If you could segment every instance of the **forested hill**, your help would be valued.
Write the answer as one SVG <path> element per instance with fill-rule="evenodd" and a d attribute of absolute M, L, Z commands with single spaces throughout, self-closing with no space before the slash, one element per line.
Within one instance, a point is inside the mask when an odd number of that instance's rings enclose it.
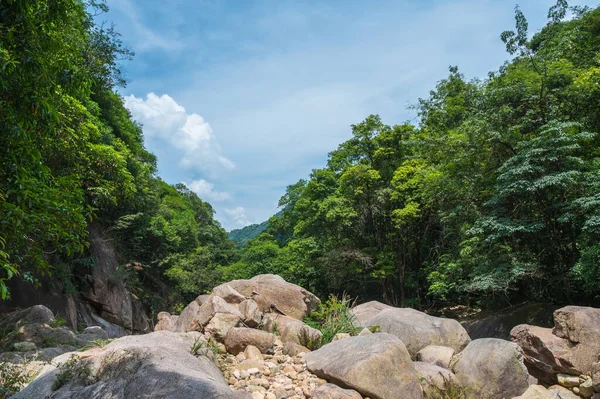
<path fill-rule="evenodd" d="M 19 1 L 7 0 L 0 2 L 0 130 L 2 137 L 0 149 L 0 290 L 2 299 L 9 299 L 8 279 L 21 279 L 38 287 L 42 277 L 52 275 L 51 282 L 59 292 L 68 295 L 89 290 L 92 280 L 91 271 L 98 260 L 88 252 L 88 230 L 92 223 L 114 244 L 120 265 L 103 284 L 122 283 L 132 295 L 154 310 L 186 301 L 214 285 L 218 269 L 235 259 L 233 244 L 227 240 L 227 234 L 213 218 L 214 209 L 183 185 L 169 186 L 157 176 L 155 157 L 144 148 L 142 128 L 133 121 L 115 89 L 125 84 L 119 66 L 121 61 L 132 57 L 132 53 L 123 47 L 118 34 L 112 28 L 96 25 L 94 19 L 108 9 L 103 1 L 61 0 Z M 135 268 L 123 267 L 133 261 L 137 262 Z"/>
<path fill-rule="evenodd" d="M 244 227 L 240 229 L 236 229 L 232 230 L 228 233 L 228 238 L 233 241 L 237 242 L 238 244 L 242 246 L 246 244 L 246 242 L 258 236 L 267 230 L 269 223 L 267 220 L 259 224 L 252 224 Z"/>
<path fill-rule="evenodd" d="M 350 292 L 364 299 L 382 299 L 389 303 L 424 307 L 449 303 L 503 304 L 526 299 L 576 303 L 600 303 L 600 107 L 600 9 L 568 8 L 566 1 L 559 1 L 549 10 L 547 26 L 530 37 L 525 16 L 516 8 L 516 29 L 500 34 L 511 60 L 482 80 L 467 80 L 456 66 L 426 97 L 417 101 L 418 124 L 387 125 L 374 114 L 352 127 L 352 137 L 330 153 L 326 167 L 313 171 L 308 178 L 290 186 L 279 204 L 285 207 L 283 214 L 270 220 L 268 231 L 246 244 L 241 259 L 228 269 L 232 277 L 248 277 L 261 273 L 277 273 L 319 294 Z"/>

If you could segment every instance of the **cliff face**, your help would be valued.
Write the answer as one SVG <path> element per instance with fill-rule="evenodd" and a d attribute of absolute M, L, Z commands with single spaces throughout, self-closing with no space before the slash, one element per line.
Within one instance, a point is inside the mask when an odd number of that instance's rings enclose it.
<path fill-rule="evenodd" d="M 88 228 L 89 233 L 88 240 L 89 244 L 88 256 L 95 259 L 94 266 L 84 272 L 92 275 L 89 283 L 84 287 L 80 287 L 81 292 L 77 294 L 66 293 L 64 282 L 57 277 L 45 277 L 40 279 L 41 286 L 36 288 L 20 279 L 13 279 L 8 282 L 12 297 L 10 301 L 0 303 L 0 313 L 6 313 L 18 309 L 30 307 L 42 303 L 59 316 L 64 317 L 71 328 L 94 326 L 102 326 L 113 337 L 134 333 L 150 332 L 150 326 L 146 314 L 140 301 L 134 299 L 122 280 L 119 273 L 119 264 L 114 244 L 106 235 L 102 226 L 93 222 Z"/>

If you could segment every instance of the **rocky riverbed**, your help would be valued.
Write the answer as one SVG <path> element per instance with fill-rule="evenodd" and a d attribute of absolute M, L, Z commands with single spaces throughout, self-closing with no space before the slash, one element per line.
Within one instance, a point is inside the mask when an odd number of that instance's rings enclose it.
<path fill-rule="evenodd" d="M 313 294 L 276 276 L 264 275 L 248 280 L 237 280 L 214 288 L 210 295 L 200 295 L 178 315 L 161 313 L 154 333 L 121 337 L 111 341 L 100 326 L 89 327 L 81 332 L 75 332 L 59 325 L 51 311 L 43 306 L 36 306 L 11 315 L 0 322 L 5 331 L 0 354 L 0 381 L 4 387 L 4 396 L 16 399 L 48 398 L 57 399 L 159 398 L 334 399 L 420 399 L 424 398 L 549 399 L 600 398 L 600 309 L 569 306 L 554 311 L 554 328 L 521 325 L 512 328 L 510 341 L 496 338 L 472 339 L 460 323 L 451 319 L 434 317 L 413 309 L 396 308 L 377 302 L 367 302 L 350 310 L 355 327 L 352 334 L 338 333 L 330 343 L 323 344 L 321 331 L 304 323 L 303 319 L 318 307 L 319 301 Z"/>

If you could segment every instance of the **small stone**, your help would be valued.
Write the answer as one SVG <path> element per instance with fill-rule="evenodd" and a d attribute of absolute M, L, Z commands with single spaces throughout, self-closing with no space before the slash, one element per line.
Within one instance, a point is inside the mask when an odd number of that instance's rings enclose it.
<path fill-rule="evenodd" d="M 579 395 L 580 395 L 585 398 L 590 398 L 594 395 L 595 391 L 594 392 L 593 384 L 591 379 L 586 379 L 579 387 Z"/>
<path fill-rule="evenodd" d="M 269 392 L 265 395 L 265 399 L 277 399 L 277 397 L 273 392 Z"/>
<path fill-rule="evenodd" d="M 240 370 L 234 370 L 233 374 L 235 378 L 240 379 L 241 377 L 241 375 Z"/>
<path fill-rule="evenodd" d="M 266 389 L 261 386 L 255 385 L 249 385 L 246 387 L 246 391 L 251 392 L 259 392 L 264 394 L 266 391 Z"/>
<path fill-rule="evenodd" d="M 335 341 L 341 340 L 342 339 L 349 338 L 352 336 L 348 333 L 338 333 L 333 337 L 332 342 Z"/>
<path fill-rule="evenodd" d="M 251 368 L 246 371 L 251 375 L 259 373 L 261 371 L 257 368 Z"/>
<path fill-rule="evenodd" d="M 248 378 L 250 375 L 249 370 L 241 370 L 240 373 L 241 378 L 244 379 Z"/>
<path fill-rule="evenodd" d="M 573 387 L 572 390 L 572 392 L 578 395 L 580 394 L 580 390 L 579 387 Z"/>
<path fill-rule="evenodd" d="M 565 387 L 569 388 L 578 386 L 580 384 L 578 376 L 574 376 L 566 374 L 557 374 L 558 383 L 562 386 Z"/>
<path fill-rule="evenodd" d="M 238 362 L 242 362 L 242 361 L 246 360 L 246 357 L 244 353 L 242 352 L 240 352 L 237 356 L 236 354 L 236 359 Z"/>
<path fill-rule="evenodd" d="M 230 377 L 228 381 L 229 385 L 235 385 L 237 383 L 237 379 L 236 378 L 232 376 L 233 377 Z"/>
<path fill-rule="evenodd" d="M 246 359 L 253 360 L 258 360 L 262 361 L 263 360 L 263 356 L 259 349 L 252 345 L 249 345 L 245 348 L 244 353 Z"/>
<path fill-rule="evenodd" d="M 252 395 L 253 399 L 265 399 L 265 395 L 263 393 L 259 392 L 253 392 Z"/>
<path fill-rule="evenodd" d="M 270 376 L 271 374 L 271 370 L 268 368 L 264 368 L 262 374 L 266 376 Z"/>

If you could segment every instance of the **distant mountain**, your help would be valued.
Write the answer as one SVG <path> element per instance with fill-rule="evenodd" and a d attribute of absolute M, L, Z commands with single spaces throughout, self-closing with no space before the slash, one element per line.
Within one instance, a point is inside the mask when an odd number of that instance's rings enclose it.
<path fill-rule="evenodd" d="M 231 240 L 237 242 L 239 246 L 243 246 L 246 242 L 258 236 L 262 233 L 266 231 L 269 226 L 269 222 L 265 221 L 259 224 L 254 224 L 246 226 L 240 229 L 235 229 L 228 233 L 228 238 Z"/>

